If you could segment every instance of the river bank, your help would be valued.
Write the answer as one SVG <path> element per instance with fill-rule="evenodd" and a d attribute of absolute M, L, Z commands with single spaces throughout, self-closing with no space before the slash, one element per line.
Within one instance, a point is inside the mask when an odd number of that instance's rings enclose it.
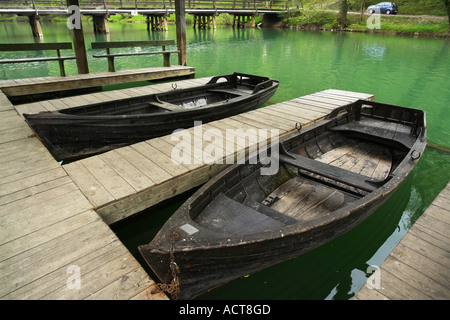
<path fill-rule="evenodd" d="M 366 14 L 362 15 L 356 12 L 349 12 L 347 16 L 347 28 L 339 28 L 337 25 L 337 11 L 331 10 L 307 9 L 291 9 L 284 13 L 280 14 L 277 19 L 271 21 L 264 19 L 261 15 L 255 18 L 256 25 L 267 27 L 286 28 L 296 30 L 310 30 L 354 32 L 373 33 L 391 35 L 398 35 L 418 37 L 449 38 L 450 34 L 447 16 L 415 15 L 372 15 Z M 115 23 L 146 23 L 146 17 L 142 15 L 120 14 L 109 16 L 108 22 Z M 216 25 L 232 25 L 232 16 L 228 14 L 220 14 L 216 19 Z M 7 21 L 28 22 L 28 18 L 14 15 L 0 15 L 0 21 Z M 49 21 L 53 22 L 66 20 L 67 16 L 41 16 L 42 21 Z M 186 24 L 189 25 L 193 24 L 193 17 L 186 13 Z M 168 24 L 175 24 L 175 18 L 173 14 L 168 17 Z M 86 21 L 92 19 L 91 17 L 83 16 Z"/>
<path fill-rule="evenodd" d="M 421 37 L 425 37 L 448 38 L 450 35 L 448 21 L 446 16 L 410 15 L 374 15 L 351 12 L 347 13 L 347 26 L 344 28 L 339 28 L 337 22 L 338 11 L 328 10 L 292 9 L 288 11 L 281 16 L 280 27 L 285 27 L 293 29 L 357 32 L 362 32 Z"/>

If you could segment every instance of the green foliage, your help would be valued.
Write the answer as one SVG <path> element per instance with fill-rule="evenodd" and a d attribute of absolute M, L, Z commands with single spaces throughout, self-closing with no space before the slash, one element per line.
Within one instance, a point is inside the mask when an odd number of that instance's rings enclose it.
<path fill-rule="evenodd" d="M 445 0 L 390 0 L 397 4 L 399 8 L 399 14 L 420 15 L 447 15 L 445 4 L 444 5 Z M 361 5 L 364 0 L 350 0 L 349 3 L 349 11 L 361 11 Z M 329 9 L 339 9 L 339 2 L 323 0 L 323 2 L 329 2 L 330 4 Z M 365 8 L 383 1 L 384 0 L 365 0 Z"/>
<path fill-rule="evenodd" d="M 305 28 L 318 27 L 322 27 L 325 25 L 334 25 L 336 21 L 336 15 L 334 12 L 324 11 L 316 8 L 312 6 L 307 7 L 302 9 L 292 9 L 283 14 L 280 14 L 280 16 L 285 23 L 290 26 L 300 26 Z"/>

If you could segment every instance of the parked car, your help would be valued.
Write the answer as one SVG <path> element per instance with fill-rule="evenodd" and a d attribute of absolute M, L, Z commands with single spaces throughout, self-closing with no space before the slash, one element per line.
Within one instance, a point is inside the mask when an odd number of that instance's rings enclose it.
<path fill-rule="evenodd" d="M 367 10 L 369 14 L 378 13 L 393 14 L 397 14 L 398 12 L 398 7 L 396 3 L 392 2 L 380 2 L 380 3 L 373 5 L 369 6 Z"/>

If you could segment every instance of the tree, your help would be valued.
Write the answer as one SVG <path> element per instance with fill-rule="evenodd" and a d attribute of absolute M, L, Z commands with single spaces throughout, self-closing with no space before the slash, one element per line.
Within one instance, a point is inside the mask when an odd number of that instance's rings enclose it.
<path fill-rule="evenodd" d="M 448 18 L 449 28 L 450 31 L 450 0 L 443 0 L 445 6 L 446 6 Z"/>
<path fill-rule="evenodd" d="M 347 18 L 348 4 L 348 0 L 341 0 L 339 11 L 338 20 L 338 24 L 340 28 L 345 28 L 347 23 Z M 446 0 L 444 1 L 448 1 L 450 0 Z"/>

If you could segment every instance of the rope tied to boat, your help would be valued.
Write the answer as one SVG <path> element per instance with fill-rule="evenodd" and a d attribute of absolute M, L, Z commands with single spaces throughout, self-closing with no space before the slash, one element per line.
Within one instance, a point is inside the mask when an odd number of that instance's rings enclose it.
<path fill-rule="evenodd" d="M 156 284 L 157 288 L 160 292 L 164 292 L 170 295 L 173 300 L 177 300 L 179 295 L 179 282 L 177 274 L 180 273 L 179 266 L 176 264 L 174 254 L 174 245 L 175 241 L 179 239 L 179 235 L 176 231 L 166 236 L 171 243 L 171 247 L 169 253 L 170 257 L 170 261 L 169 265 L 170 271 L 172 278 L 170 283 L 165 282 Z"/>

